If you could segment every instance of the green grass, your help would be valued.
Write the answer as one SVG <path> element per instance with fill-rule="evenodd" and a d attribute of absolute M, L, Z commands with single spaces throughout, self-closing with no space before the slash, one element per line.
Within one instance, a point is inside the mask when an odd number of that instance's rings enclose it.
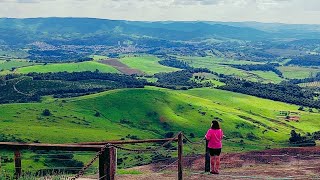
<path fill-rule="evenodd" d="M 137 57 L 125 57 L 120 59 L 119 61 L 125 64 L 131 68 L 140 70 L 141 71 L 149 75 L 152 75 L 156 73 L 163 72 L 170 72 L 177 71 L 180 69 L 163 66 L 157 62 L 161 60 L 156 57 L 152 56 L 139 56 Z"/>
<path fill-rule="evenodd" d="M 192 66 L 198 68 L 202 68 L 204 67 L 209 69 L 220 74 L 231 75 L 239 77 L 243 77 L 248 78 L 253 75 L 248 74 L 246 71 L 235 68 L 228 66 L 230 64 L 258 64 L 250 61 L 240 60 L 227 59 L 215 57 L 185 57 L 181 56 L 177 58 L 186 62 Z"/>
<path fill-rule="evenodd" d="M 9 61 L 0 61 L 0 71 L 3 70 L 3 71 L 8 70 L 12 70 L 12 68 L 18 68 L 22 67 L 31 66 L 35 64 L 36 63 L 25 61 L 27 60 L 11 60 Z"/>
<path fill-rule="evenodd" d="M 231 67 L 230 65 L 256 64 L 261 64 L 261 63 L 243 60 L 239 60 L 229 59 L 214 57 L 185 57 L 181 56 L 177 58 L 190 64 L 191 66 L 199 68 L 201 67 L 205 67 L 211 70 L 220 74 L 231 75 L 237 77 L 245 78 L 245 79 L 256 82 L 269 83 L 280 83 L 283 79 L 281 78 L 273 72 L 253 71 L 247 71 Z"/>
<path fill-rule="evenodd" d="M 285 78 L 292 79 L 302 79 L 310 77 L 312 74 L 313 76 L 316 75 L 319 71 L 320 73 L 320 69 L 312 68 L 301 67 L 295 66 L 280 66 L 282 67 L 278 67 L 278 68 L 283 74 Z"/>
<path fill-rule="evenodd" d="M 119 169 L 118 171 L 117 169 L 117 174 L 124 175 L 128 175 L 126 174 L 133 175 L 138 175 L 143 173 L 137 170 L 131 170 Z"/>
<path fill-rule="evenodd" d="M 92 71 L 94 71 L 97 69 L 101 72 L 107 72 L 114 73 L 118 73 L 119 71 L 112 67 L 107 65 L 96 62 L 90 61 L 86 62 L 74 63 L 64 63 L 52 64 L 42 65 L 38 65 L 27 67 L 19 68 L 17 71 L 17 73 L 21 73 L 23 74 L 33 72 L 43 73 L 52 72 L 61 72 L 65 71 L 70 72 Z"/>
<path fill-rule="evenodd" d="M 93 58 L 93 61 L 98 61 L 108 59 L 108 57 L 107 56 L 97 55 L 93 55 L 89 57 Z"/>
<path fill-rule="evenodd" d="M 284 80 L 278 76 L 278 75 L 273 72 L 269 71 L 251 71 L 255 74 L 262 78 L 264 80 L 261 82 L 268 83 L 279 83 Z"/>

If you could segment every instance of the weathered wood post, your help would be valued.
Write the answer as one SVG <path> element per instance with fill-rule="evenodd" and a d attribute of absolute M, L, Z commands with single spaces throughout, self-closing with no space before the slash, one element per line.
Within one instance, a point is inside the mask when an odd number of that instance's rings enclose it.
<path fill-rule="evenodd" d="M 99 179 L 102 180 L 113 180 L 115 179 L 116 165 L 116 148 L 112 147 L 109 147 L 105 149 L 105 150 L 99 157 Z"/>
<path fill-rule="evenodd" d="M 183 137 L 182 133 L 179 133 L 178 138 L 178 180 L 183 180 L 183 169 L 182 165 L 183 157 Z"/>
<path fill-rule="evenodd" d="M 210 157 L 208 145 L 208 140 L 206 140 L 205 155 L 205 172 L 210 172 Z"/>
<path fill-rule="evenodd" d="M 22 173 L 22 169 L 21 164 L 22 166 L 21 161 L 21 152 L 18 150 L 17 149 L 14 153 L 15 169 L 15 178 L 18 179 L 20 178 Z"/>

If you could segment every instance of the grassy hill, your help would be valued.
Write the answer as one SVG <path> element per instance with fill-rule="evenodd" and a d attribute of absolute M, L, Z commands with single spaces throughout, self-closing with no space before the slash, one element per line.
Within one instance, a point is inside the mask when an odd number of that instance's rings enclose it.
<path fill-rule="evenodd" d="M 96 62 L 90 61 L 86 62 L 74 63 L 59 63 L 55 64 L 39 65 L 30 66 L 17 69 L 17 73 L 22 73 L 24 74 L 32 72 L 42 73 L 53 72 L 61 72 L 65 71 L 70 72 L 91 71 L 95 71 L 97 69 L 101 72 L 103 72 L 118 73 L 119 71 L 112 67 L 107 65 Z"/>
<path fill-rule="evenodd" d="M 276 118 L 280 110 L 297 111 L 297 106 L 220 90 L 203 88 L 186 91 L 175 91 L 151 87 L 143 89 L 129 89 L 108 91 L 103 93 L 68 99 L 56 99 L 48 98 L 40 103 L 12 104 L 0 105 L 0 128 L 2 133 L 9 137 L 13 136 L 20 140 L 29 142 L 36 141 L 54 143 L 59 143 L 91 141 L 99 141 L 109 139 L 120 139 L 129 134 L 137 135 L 141 138 L 150 138 L 163 137 L 166 132 L 184 131 L 186 134 L 193 133 L 199 138 L 203 136 L 208 128 L 212 119 L 222 119 L 222 125 L 228 137 L 238 139 L 242 136 L 245 140 L 248 132 L 253 132 L 260 142 L 279 142 L 288 140 L 290 131 L 294 128 L 301 132 L 313 132 L 318 130 L 320 125 L 317 121 L 320 117 L 320 113 L 313 113 L 301 112 L 301 122 L 287 122 Z M 51 116 L 42 116 L 43 109 L 49 109 L 52 114 Z M 96 112 L 100 113 L 99 117 L 95 116 Z"/>

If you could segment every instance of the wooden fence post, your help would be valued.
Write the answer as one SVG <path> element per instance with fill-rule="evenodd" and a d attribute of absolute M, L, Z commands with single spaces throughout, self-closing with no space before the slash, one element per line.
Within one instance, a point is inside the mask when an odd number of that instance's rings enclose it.
<path fill-rule="evenodd" d="M 17 149 L 14 153 L 15 169 L 15 178 L 18 179 L 20 178 L 22 173 L 22 169 L 21 164 L 22 166 L 21 161 L 21 152 L 18 150 Z"/>
<path fill-rule="evenodd" d="M 112 147 L 109 147 L 105 149 L 105 150 L 99 157 L 99 179 L 102 180 L 113 180 L 115 179 L 116 165 L 116 148 Z"/>
<path fill-rule="evenodd" d="M 182 165 L 183 157 L 183 136 L 181 132 L 178 136 L 178 180 L 183 180 L 183 169 Z"/>
<path fill-rule="evenodd" d="M 210 172 L 210 157 L 208 145 L 208 140 L 206 140 L 205 155 L 205 172 Z"/>

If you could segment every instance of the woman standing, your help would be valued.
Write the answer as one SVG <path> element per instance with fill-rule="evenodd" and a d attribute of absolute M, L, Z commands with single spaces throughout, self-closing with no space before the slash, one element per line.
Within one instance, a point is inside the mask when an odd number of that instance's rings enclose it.
<path fill-rule="evenodd" d="M 219 174 L 220 164 L 220 156 L 222 148 L 223 131 L 221 129 L 218 121 L 212 121 L 211 128 L 210 128 L 205 136 L 206 140 L 208 140 L 208 146 L 210 155 L 211 173 L 215 174 Z"/>

